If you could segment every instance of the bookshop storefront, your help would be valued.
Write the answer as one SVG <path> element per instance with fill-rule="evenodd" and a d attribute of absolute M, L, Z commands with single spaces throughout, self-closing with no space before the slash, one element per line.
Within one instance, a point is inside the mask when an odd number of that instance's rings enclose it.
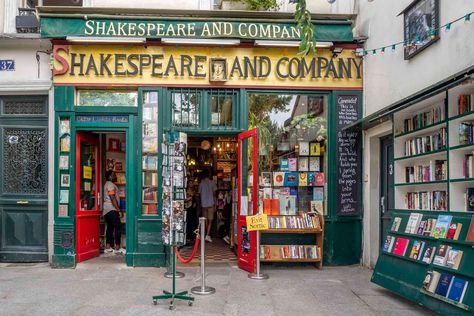
<path fill-rule="evenodd" d="M 180 18 L 150 19 L 146 16 L 130 16 L 125 20 L 111 14 L 95 19 L 86 17 L 81 8 L 74 16 L 62 13 L 58 16 L 44 8 L 40 10 L 42 37 L 52 38 L 54 66 L 55 152 L 55 181 L 53 267 L 74 267 L 77 263 L 100 255 L 105 243 L 102 204 L 103 189 L 107 170 L 113 170 L 123 212 L 121 246 L 126 247 L 125 263 L 130 266 L 165 266 L 166 251 L 161 234 L 165 224 L 162 217 L 163 149 L 163 134 L 173 130 L 187 134 L 187 151 L 184 183 L 190 187 L 198 185 L 204 168 L 212 172 L 219 191 L 223 191 L 232 205 L 229 229 L 232 244 L 239 254 L 254 255 L 254 238 L 239 222 L 239 218 L 259 211 L 268 214 L 271 229 L 261 237 L 270 261 L 298 261 L 334 264 L 351 264 L 359 262 L 361 250 L 360 134 L 343 131 L 344 127 L 360 118 L 362 105 L 362 71 L 360 58 L 356 56 L 351 23 L 346 19 L 315 22 L 316 38 L 327 47 L 318 48 L 317 54 L 302 58 L 290 43 L 301 35 L 287 17 L 241 22 L 239 17 L 214 18 L 209 22 Z M 320 229 L 324 225 L 324 235 L 308 228 L 309 222 L 298 221 L 312 212 L 320 214 Z M 280 257 L 282 245 L 301 245 L 299 256 Z M 238 161 L 237 143 L 258 154 Z M 238 198 L 239 173 L 245 184 Z M 296 221 L 282 224 L 286 216 L 293 216 Z M 311 249 L 321 250 L 318 261 Z M 258 172 L 258 178 L 247 176 Z"/>

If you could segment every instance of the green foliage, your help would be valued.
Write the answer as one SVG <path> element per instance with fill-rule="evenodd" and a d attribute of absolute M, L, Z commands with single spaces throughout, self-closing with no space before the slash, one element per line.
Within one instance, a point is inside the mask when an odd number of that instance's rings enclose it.
<path fill-rule="evenodd" d="M 299 48 L 299 52 L 302 56 L 306 56 L 311 53 L 316 54 L 316 39 L 314 35 L 314 27 L 311 21 L 311 13 L 307 9 L 306 4 L 306 0 L 296 0 L 295 20 L 303 35 L 303 37 L 301 40 Z"/>
<path fill-rule="evenodd" d="M 276 1 L 277 0 L 240 0 L 247 5 L 250 10 L 265 10 L 278 9 L 278 5 Z"/>

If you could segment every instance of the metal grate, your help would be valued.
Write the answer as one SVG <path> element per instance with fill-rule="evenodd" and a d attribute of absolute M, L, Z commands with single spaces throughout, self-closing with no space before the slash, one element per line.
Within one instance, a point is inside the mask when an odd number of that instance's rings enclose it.
<path fill-rule="evenodd" d="M 170 94 L 171 98 L 172 114 L 172 122 L 174 127 L 198 128 L 200 124 L 200 109 L 201 91 L 197 89 L 190 89 L 182 88 L 180 89 L 172 89 Z"/>
<path fill-rule="evenodd" d="M 234 105 L 236 102 L 237 90 L 219 89 L 214 89 L 210 91 L 210 104 L 211 126 L 220 128 L 224 129 L 228 129 L 233 127 L 233 117 Z"/>
<path fill-rule="evenodd" d="M 33 115 L 37 116 L 39 115 L 43 116 L 47 115 L 47 106 L 46 97 L 39 97 L 35 98 L 27 97 L 16 96 L 12 97 L 5 97 L 0 99 L 0 103 L 2 107 L 1 115 Z"/>
<path fill-rule="evenodd" d="M 3 156 L 2 173 L 3 193 L 12 194 L 47 194 L 47 129 L 33 129 L 3 128 Z"/>

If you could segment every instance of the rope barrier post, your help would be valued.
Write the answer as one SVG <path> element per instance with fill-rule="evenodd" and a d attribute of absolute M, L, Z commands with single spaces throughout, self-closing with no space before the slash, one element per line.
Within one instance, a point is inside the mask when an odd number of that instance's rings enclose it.
<path fill-rule="evenodd" d="M 270 277 L 266 274 L 264 274 L 260 273 L 260 232 L 258 229 L 256 232 L 256 239 L 257 237 L 256 243 L 257 241 L 256 250 L 256 273 L 252 273 L 248 274 L 248 278 L 256 280 L 264 280 L 269 278 Z"/>
<path fill-rule="evenodd" d="M 201 232 L 200 231 L 201 244 L 201 265 L 200 263 L 201 271 L 201 286 L 196 286 L 191 289 L 191 293 L 199 295 L 208 295 L 216 293 L 216 289 L 212 287 L 206 286 L 205 275 L 205 240 L 204 240 L 206 225 L 206 218 L 204 217 L 199 217 Z"/>

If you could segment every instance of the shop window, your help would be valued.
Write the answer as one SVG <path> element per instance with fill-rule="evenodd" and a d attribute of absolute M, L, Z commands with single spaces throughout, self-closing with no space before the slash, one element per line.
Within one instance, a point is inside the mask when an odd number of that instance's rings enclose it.
<path fill-rule="evenodd" d="M 261 203 L 264 212 L 270 215 L 298 215 L 310 211 L 327 214 L 325 198 L 326 194 L 327 146 L 327 97 L 319 95 L 278 94 L 249 94 L 248 98 L 249 110 L 249 128 L 259 128 L 259 165 L 261 186 L 263 190 L 260 194 Z"/>
<path fill-rule="evenodd" d="M 198 128 L 200 123 L 200 101 L 201 93 L 196 89 L 175 89 L 171 91 L 171 99 L 173 126 L 177 127 L 194 128 Z"/>
<path fill-rule="evenodd" d="M 86 90 L 78 90 L 77 95 L 77 99 L 76 106 L 99 106 L 104 107 L 113 106 L 117 106 L 136 107 L 137 105 L 138 95 L 137 91 L 117 90 Z"/>
<path fill-rule="evenodd" d="M 144 92 L 143 97 L 143 119 L 142 124 L 143 128 L 142 135 L 142 201 L 142 211 L 143 215 L 157 215 L 157 205 L 158 201 L 157 197 L 158 193 L 158 114 L 158 92 Z"/>
<path fill-rule="evenodd" d="M 210 104 L 211 126 L 216 127 L 231 128 L 233 125 L 233 113 L 234 105 L 236 94 L 233 90 L 212 90 L 210 94 Z"/>

